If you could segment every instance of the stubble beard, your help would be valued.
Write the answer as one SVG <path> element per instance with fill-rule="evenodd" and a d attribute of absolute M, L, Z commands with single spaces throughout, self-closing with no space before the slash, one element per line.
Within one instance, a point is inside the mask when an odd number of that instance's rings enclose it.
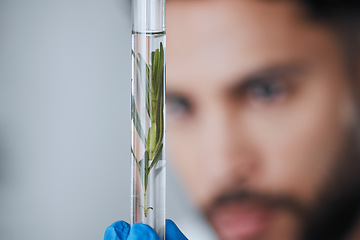
<path fill-rule="evenodd" d="M 359 126 L 356 126 L 348 132 L 348 136 L 340 153 L 337 157 L 337 163 L 331 175 L 330 174 L 326 185 L 319 193 L 317 199 L 311 210 L 306 213 L 303 222 L 302 234 L 300 237 L 301 240 L 317 240 L 321 239 L 332 240 L 346 240 L 350 238 L 354 230 L 360 226 L 359 220 L 360 214 L 360 150 Z"/>

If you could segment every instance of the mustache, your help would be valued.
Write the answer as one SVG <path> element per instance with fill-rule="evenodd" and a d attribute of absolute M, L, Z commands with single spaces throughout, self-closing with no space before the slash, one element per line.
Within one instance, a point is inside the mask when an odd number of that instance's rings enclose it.
<path fill-rule="evenodd" d="M 214 211 L 218 208 L 222 206 L 226 205 L 230 203 L 237 203 L 242 204 L 249 203 L 257 205 L 261 207 L 277 210 L 282 210 L 294 213 L 298 218 L 304 219 L 307 218 L 308 211 L 299 201 L 292 197 L 287 195 L 279 195 L 263 193 L 247 190 L 249 189 L 243 189 L 239 190 L 221 193 L 212 203 L 212 204 L 205 209 L 205 216 L 211 216 Z"/>

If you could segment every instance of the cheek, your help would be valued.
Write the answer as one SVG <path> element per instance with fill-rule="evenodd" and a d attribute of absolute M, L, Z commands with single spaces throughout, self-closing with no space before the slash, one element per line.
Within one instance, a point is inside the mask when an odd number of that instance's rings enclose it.
<path fill-rule="evenodd" d="M 280 108 L 269 113 L 264 117 L 254 114 L 247 122 L 254 138 L 257 143 L 263 159 L 262 165 L 264 169 L 266 182 L 275 188 L 274 191 L 287 192 L 291 194 L 306 203 L 311 203 L 316 200 L 317 192 L 322 189 L 335 169 L 343 150 L 351 120 L 348 112 L 343 109 L 350 109 L 351 102 L 346 94 L 336 86 L 316 84 L 310 84 L 298 97 Z"/>
<path fill-rule="evenodd" d="M 208 119 L 215 119 L 214 113 L 201 120 L 195 120 L 185 124 L 168 124 L 167 138 L 168 148 L 171 155 L 170 159 L 174 161 L 174 165 L 187 189 L 194 203 L 201 209 L 208 205 L 224 186 L 237 177 L 234 174 L 232 161 L 227 161 L 226 156 L 228 152 L 227 135 L 226 128 L 218 127 L 227 125 Z"/>
<path fill-rule="evenodd" d="M 184 126 L 179 128 L 168 123 L 167 138 L 167 145 L 169 150 L 170 156 L 170 160 L 172 161 L 176 171 L 180 175 L 182 180 L 186 185 L 186 189 L 190 194 L 192 198 L 196 203 L 200 201 L 199 199 L 201 195 L 204 195 L 204 181 L 207 178 L 202 175 L 204 174 L 203 167 L 202 156 L 198 140 L 197 139 L 198 134 L 196 134 L 196 129 L 190 130 Z"/>

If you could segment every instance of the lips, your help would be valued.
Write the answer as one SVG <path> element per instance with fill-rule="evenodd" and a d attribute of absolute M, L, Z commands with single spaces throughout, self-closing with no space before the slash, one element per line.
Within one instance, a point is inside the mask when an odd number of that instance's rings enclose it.
<path fill-rule="evenodd" d="M 259 238 L 263 234 L 267 227 L 271 219 L 271 210 L 267 207 L 256 204 L 247 203 L 239 202 L 230 202 L 218 206 L 214 209 L 211 210 L 211 214 L 208 216 L 211 224 L 219 236 L 223 240 L 246 240 L 250 239 Z"/>

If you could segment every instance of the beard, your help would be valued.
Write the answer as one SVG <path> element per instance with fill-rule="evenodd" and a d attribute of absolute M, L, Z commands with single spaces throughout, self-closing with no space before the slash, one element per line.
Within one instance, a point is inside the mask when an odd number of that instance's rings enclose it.
<path fill-rule="evenodd" d="M 359 149 L 360 145 L 359 136 L 359 127 L 350 132 L 342 150 L 338 157 L 337 166 L 329 178 L 325 187 L 320 191 L 312 211 L 307 214 L 303 228 L 301 240 L 316 240 L 320 239 L 335 240 L 349 239 L 355 227 L 359 224 L 360 214 L 360 154 Z"/>
<path fill-rule="evenodd" d="M 245 187 L 240 189 L 229 189 L 218 196 L 208 208 L 204 209 L 205 217 L 210 220 L 216 215 L 216 211 L 229 204 L 236 203 L 243 205 L 249 203 L 253 204 L 265 209 L 278 210 L 289 213 L 296 219 L 299 224 L 300 231 L 295 239 L 304 240 L 317 240 L 321 239 L 332 240 L 337 240 L 348 239 L 358 222 L 360 215 L 360 172 L 359 134 L 353 128 L 347 135 L 342 147 L 340 147 L 339 154 L 334 157 L 338 162 L 329 174 L 322 187 L 317 192 L 316 200 L 312 204 L 308 205 L 304 204 L 298 199 L 288 195 L 278 195 L 254 191 Z"/>

